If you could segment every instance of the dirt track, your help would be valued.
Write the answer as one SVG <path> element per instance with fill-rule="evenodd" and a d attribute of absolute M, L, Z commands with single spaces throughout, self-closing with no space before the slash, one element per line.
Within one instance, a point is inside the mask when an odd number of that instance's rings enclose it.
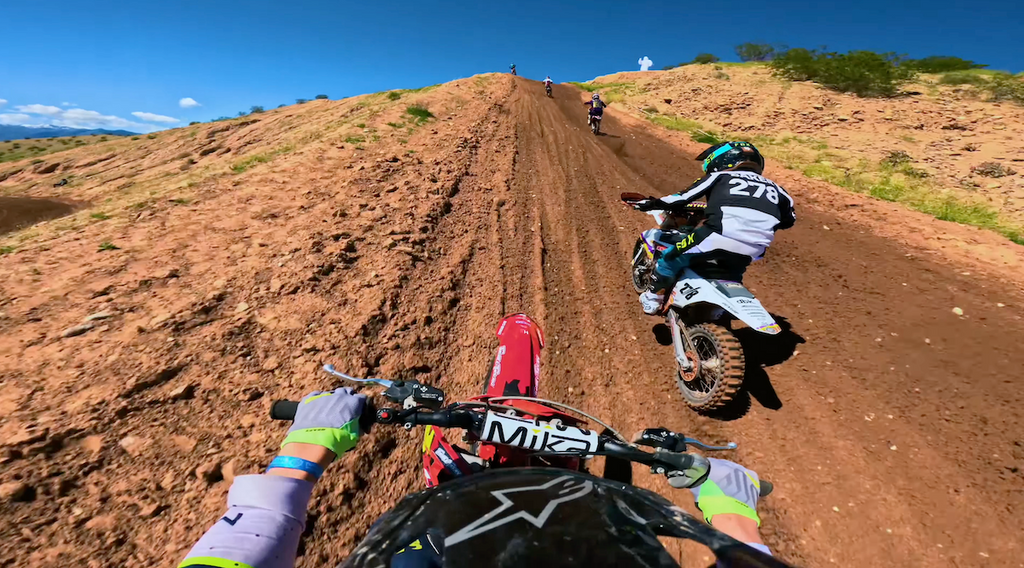
<path fill-rule="evenodd" d="M 894 559 L 913 566 L 1005 566 L 1019 563 L 1024 444 L 1019 377 L 1024 356 L 1015 345 L 1024 330 L 1016 292 L 917 258 L 847 219 L 800 206 L 800 187 L 790 187 L 801 219 L 748 274 L 746 283 L 790 329 L 772 342 L 745 335 L 752 405 L 712 419 L 685 411 L 672 381 L 672 350 L 656 344 L 656 320 L 642 315 L 628 283 L 628 259 L 636 234 L 649 219 L 618 204 L 620 190 L 665 194 L 683 188 L 698 175 L 697 162 L 641 125 L 609 113 L 601 138 L 586 131 L 580 91 L 560 84 L 548 100 L 535 82 L 500 78 L 466 106 L 418 159 L 373 162 L 367 171 L 342 169 L 348 156 L 329 148 L 307 162 L 280 165 L 249 180 L 279 191 L 214 195 L 185 213 L 165 212 L 125 231 L 137 243 L 177 229 L 186 233 L 122 263 L 84 268 L 46 290 L 33 292 L 28 266 L 46 264 L 46 250 L 0 266 L 20 271 L 7 294 L 23 302 L 5 302 L 1 408 L 6 449 L 0 481 L 25 480 L 38 495 L 29 502 L 0 503 L 0 565 L 171 565 L 220 512 L 227 483 L 194 476 L 192 470 L 213 459 L 245 472 L 265 462 L 284 429 L 263 419 L 267 401 L 330 385 L 314 368 L 323 360 L 359 372 L 435 379 L 455 397 L 476 393 L 489 361 L 495 324 L 503 313 L 524 311 L 539 319 L 547 339 L 541 393 L 606 417 L 625 432 L 659 424 L 714 441 L 735 440 L 741 447 L 733 457 L 773 480 L 778 490 L 766 501 L 764 533 L 778 555 L 803 565 L 884 565 Z M 377 429 L 319 485 L 301 566 L 329 566 L 340 559 L 373 519 L 419 483 L 416 435 Z M 107 332 L 56 341 L 62 328 L 103 307 L 105 285 L 113 288 L 118 315 Z M 636 481 L 692 509 L 690 497 L 637 470 Z M 685 566 L 707 566 L 702 551 L 686 548 Z M 193 384 L 195 399 L 175 399 L 174 386 Z M 349 180 L 342 200 L 323 181 Z M 153 307 L 127 309 L 156 297 L 169 317 Z M 242 221 L 222 216 L 224 210 L 248 211 Z M 146 439 L 139 449 L 124 443 L 125 435 Z"/>

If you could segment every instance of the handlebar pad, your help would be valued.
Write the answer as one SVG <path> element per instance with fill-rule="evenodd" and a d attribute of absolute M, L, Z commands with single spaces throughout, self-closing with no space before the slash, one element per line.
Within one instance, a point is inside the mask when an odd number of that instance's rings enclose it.
<path fill-rule="evenodd" d="M 294 420 L 295 414 L 297 410 L 299 402 L 287 400 L 276 400 L 271 404 L 270 411 L 270 418 L 273 420 Z"/>

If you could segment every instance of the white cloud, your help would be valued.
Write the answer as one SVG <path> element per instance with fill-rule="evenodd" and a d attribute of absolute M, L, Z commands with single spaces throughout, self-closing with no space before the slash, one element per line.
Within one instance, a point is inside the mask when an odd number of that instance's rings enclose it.
<path fill-rule="evenodd" d="M 0 106 L 4 106 L 8 101 L 4 99 L 0 99 Z"/>
<path fill-rule="evenodd" d="M 180 122 L 177 118 L 146 112 L 135 111 L 130 114 L 138 118 L 149 122 L 170 123 L 175 123 Z"/>
<path fill-rule="evenodd" d="M 48 116 L 55 116 L 60 114 L 65 111 L 58 107 L 38 104 L 32 104 L 28 105 L 19 105 L 14 108 L 23 113 L 47 115 Z"/>
<path fill-rule="evenodd" d="M 20 125 L 18 126 L 30 125 L 31 117 L 26 114 L 17 114 L 11 113 L 9 114 L 0 114 L 0 125 Z"/>
<path fill-rule="evenodd" d="M 112 115 L 108 115 L 95 111 L 78 108 L 62 109 L 58 107 L 38 104 L 18 105 L 14 107 L 17 113 L 0 114 L 0 124 L 31 126 L 59 126 L 86 129 L 120 129 L 143 133 L 148 133 L 163 128 L 155 125 L 138 122 Z M 166 123 L 178 122 L 177 119 L 155 114 L 138 112 L 133 114 L 144 120 Z"/>
<path fill-rule="evenodd" d="M 67 102 L 63 102 L 62 101 L 61 106 L 68 107 L 74 107 L 79 106 L 75 103 Z"/>
<path fill-rule="evenodd" d="M 185 109 L 198 107 L 202 105 L 190 97 L 187 97 L 180 99 L 179 104 L 180 107 Z"/>

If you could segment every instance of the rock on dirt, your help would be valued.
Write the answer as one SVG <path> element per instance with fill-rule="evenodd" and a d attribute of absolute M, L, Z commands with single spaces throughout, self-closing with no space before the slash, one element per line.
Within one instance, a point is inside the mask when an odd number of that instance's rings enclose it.
<path fill-rule="evenodd" d="M 68 338 L 81 335 L 89 331 L 95 327 L 95 323 L 85 323 L 79 325 L 73 326 L 66 329 L 61 332 L 61 338 Z"/>
<path fill-rule="evenodd" d="M 90 530 L 103 531 L 103 532 L 112 530 L 117 525 L 116 518 L 112 515 L 101 515 L 90 518 L 85 524 L 85 527 Z"/>
<path fill-rule="evenodd" d="M 93 313 L 86 317 L 84 321 L 88 322 L 106 319 L 113 317 L 115 314 L 109 311 L 103 311 L 101 312 Z"/>
<path fill-rule="evenodd" d="M 19 502 L 32 501 L 35 496 L 35 492 L 33 488 L 24 482 L 20 481 L 15 481 L 0 485 L 0 502 Z"/>
<path fill-rule="evenodd" d="M 205 463 L 196 468 L 195 473 L 196 478 L 210 484 L 220 481 L 224 478 L 222 467 L 222 461 L 215 459 Z"/>
<path fill-rule="evenodd" d="M 98 454 L 102 450 L 103 444 L 103 437 L 99 435 L 92 435 L 84 438 L 81 444 L 83 448 L 94 454 Z"/>
<path fill-rule="evenodd" d="M 186 453 L 191 453 L 195 448 L 198 442 L 194 439 L 186 436 L 176 435 L 170 437 L 173 444 Z"/>
<path fill-rule="evenodd" d="M 194 398 L 194 396 L 196 385 L 193 383 L 187 383 L 174 388 L 170 391 L 167 396 L 169 400 L 175 401 L 180 400 L 186 400 Z"/>
<path fill-rule="evenodd" d="M 129 435 L 119 441 L 119 446 L 123 448 L 130 456 L 135 457 L 139 456 L 152 442 L 150 439 L 136 436 Z"/>

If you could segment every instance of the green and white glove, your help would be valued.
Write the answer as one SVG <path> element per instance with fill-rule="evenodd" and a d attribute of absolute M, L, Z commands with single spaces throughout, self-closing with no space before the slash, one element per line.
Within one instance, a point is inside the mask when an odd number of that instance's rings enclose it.
<path fill-rule="evenodd" d="M 293 422 L 282 445 L 293 443 L 302 443 L 322 446 L 332 451 L 338 457 L 355 446 L 360 434 L 359 427 L 359 419 L 365 407 L 366 395 L 357 394 L 350 388 L 340 388 L 330 392 L 314 392 L 302 399 L 297 408 Z"/>
<path fill-rule="evenodd" d="M 721 514 L 737 514 L 752 519 L 760 526 L 761 522 L 757 514 L 756 507 L 760 492 L 760 481 L 757 473 L 731 461 L 713 458 L 709 458 L 711 465 L 709 476 L 704 483 L 691 489 L 699 508 L 703 513 L 705 519 L 709 524 L 714 516 Z"/>

